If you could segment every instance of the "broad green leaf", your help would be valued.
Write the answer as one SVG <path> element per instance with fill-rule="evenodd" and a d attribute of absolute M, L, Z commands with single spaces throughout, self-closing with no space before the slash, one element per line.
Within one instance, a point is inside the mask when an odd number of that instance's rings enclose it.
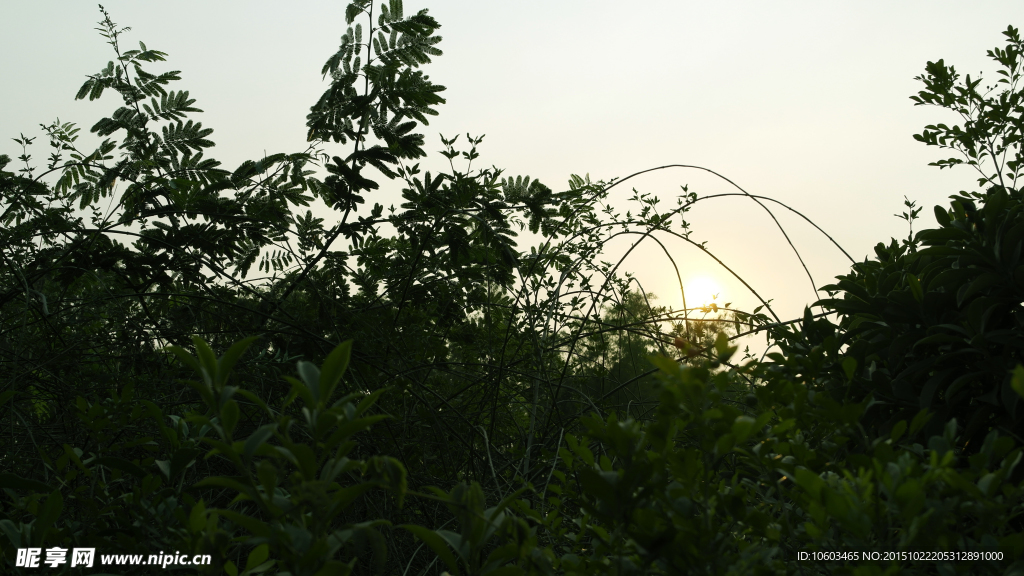
<path fill-rule="evenodd" d="M 44 483 L 31 479 L 27 479 L 12 473 L 0 473 L 0 488 L 5 489 L 9 489 L 29 493 L 35 492 L 38 493 L 50 493 L 54 489 Z"/>
<path fill-rule="evenodd" d="M 891 442 L 895 442 L 901 438 L 906 431 L 908 427 L 907 420 L 900 420 L 897 424 L 893 426 L 890 435 Z"/>
<path fill-rule="evenodd" d="M 158 468 L 168 480 L 172 480 L 170 461 L 168 460 L 155 460 L 154 464 L 155 463 Z"/>
<path fill-rule="evenodd" d="M 53 490 L 41 506 L 33 527 L 32 540 L 35 545 L 39 546 L 43 544 L 48 532 L 53 526 L 63 509 L 63 498 L 59 490 Z"/>
<path fill-rule="evenodd" d="M 907 275 L 907 279 L 913 298 L 918 302 L 923 302 L 924 294 L 919 279 L 914 274 L 908 273 Z"/>
<path fill-rule="evenodd" d="M 247 559 L 245 571 L 250 572 L 258 566 L 266 562 L 269 557 L 269 546 L 265 543 L 258 546 L 250 552 Z"/>
<path fill-rule="evenodd" d="M 0 530 L 8 539 L 11 544 L 16 547 L 22 547 L 22 532 L 10 519 L 0 519 Z M 23 528 L 26 525 L 22 524 Z"/>
<path fill-rule="evenodd" d="M 932 415 L 926 408 L 919 411 L 910 424 L 909 431 L 911 435 L 915 434 L 924 427 L 927 422 L 931 419 Z"/>
<path fill-rule="evenodd" d="M 323 401 L 328 403 L 335 388 L 343 376 L 348 366 L 351 356 L 352 340 L 348 340 L 335 347 L 322 364 L 319 381 L 319 387 L 323 394 Z"/>
<path fill-rule="evenodd" d="M 857 360 L 852 357 L 845 357 L 842 363 L 842 367 L 848 381 L 852 381 L 857 368 Z"/>
<path fill-rule="evenodd" d="M 803 488 L 817 501 L 821 501 L 821 492 L 826 486 L 824 481 L 816 474 L 810 470 L 802 466 L 798 466 L 794 471 L 794 481 Z"/>
<path fill-rule="evenodd" d="M 190 354 L 184 349 L 178 346 L 173 345 L 165 347 L 165 349 L 173 354 L 184 363 L 195 370 L 198 374 L 202 375 L 202 367 L 198 360 Z"/>
<path fill-rule="evenodd" d="M 756 422 L 754 418 L 747 416 L 738 416 L 735 420 L 732 426 L 732 433 L 735 437 L 736 442 L 743 442 L 754 430 L 754 426 Z"/>
<path fill-rule="evenodd" d="M 193 336 L 192 338 L 200 364 L 202 368 L 201 373 L 210 384 L 219 384 L 216 379 L 217 371 L 217 359 L 211 347 L 203 340 L 198 336 Z"/>
<path fill-rule="evenodd" d="M 257 336 L 253 336 L 244 339 L 237 342 L 218 360 L 216 374 L 216 378 L 220 384 L 224 384 L 227 380 L 229 374 L 238 360 L 251 345 L 254 342 L 260 338 Z"/>
<path fill-rule="evenodd" d="M 321 378 L 320 371 L 313 363 L 305 361 L 299 361 L 297 364 L 298 371 L 303 382 L 308 389 L 315 403 L 321 400 L 319 383 Z"/>
<path fill-rule="evenodd" d="M 1012 375 L 1011 384 L 1014 391 L 1024 399 L 1024 366 L 1018 364 L 1013 371 Z"/>
<path fill-rule="evenodd" d="M 180 448 L 174 453 L 170 462 L 170 469 L 171 479 L 176 478 L 183 473 L 202 452 L 201 450 L 193 448 Z"/>
<path fill-rule="evenodd" d="M 247 460 L 251 459 L 256 450 L 270 438 L 273 436 L 277 428 L 277 423 L 272 424 L 266 424 L 257 429 L 250 437 L 245 440 L 244 447 L 244 455 Z"/>
<path fill-rule="evenodd" d="M 192 532 L 197 533 L 201 531 L 206 525 L 206 508 L 202 499 L 198 503 L 193 506 L 189 516 L 189 527 Z"/>
<path fill-rule="evenodd" d="M 454 576 L 458 576 L 461 574 L 457 560 L 445 539 L 433 531 L 418 525 L 405 524 L 398 527 L 407 530 L 429 546 L 448 567 Z"/>

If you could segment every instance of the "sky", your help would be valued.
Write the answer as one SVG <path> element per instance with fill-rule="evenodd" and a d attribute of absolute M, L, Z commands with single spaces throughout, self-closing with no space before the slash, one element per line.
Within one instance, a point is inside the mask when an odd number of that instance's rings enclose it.
<path fill-rule="evenodd" d="M 927 124 L 957 121 L 949 111 L 912 104 L 926 62 L 943 59 L 961 72 L 996 77 L 985 50 L 1004 45 L 1002 30 L 1024 23 L 1024 4 L 1019 1 L 774 1 L 650 1 L 635 5 L 600 0 L 406 1 L 406 14 L 424 8 L 440 22 L 443 54 L 423 69 L 435 83 L 447 86 L 439 115 L 423 128 L 429 152 L 442 149 L 438 134 L 486 134 L 478 163 L 503 168 L 506 175 L 531 175 L 557 190 L 565 189 L 571 173 L 605 180 L 668 164 L 697 165 L 725 176 L 750 193 L 779 200 L 815 222 L 858 261 L 870 256 L 876 243 L 907 236 L 907 223 L 893 215 L 903 211 L 904 196 L 923 208 L 918 226 L 933 226 L 932 207 L 961 190 L 974 190 L 976 174 L 964 167 L 941 171 L 927 163 L 953 155 L 912 139 Z M 195 118 L 214 129 L 212 154 L 230 168 L 265 153 L 302 151 L 306 145 L 305 115 L 327 85 L 318 72 L 345 32 L 344 2 L 281 2 L 184 0 L 171 3 L 107 0 L 104 5 L 116 23 L 133 28 L 122 41 L 169 53 L 167 65 L 153 70 L 181 70 L 182 81 L 172 88 L 188 90 L 204 113 Z M 113 58 L 110 48 L 94 29 L 101 13 L 91 3 L 42 1 L 5 4 L 1 38 L 0 153 L 21 153 L 10 137 L 40 135 L 39 125 L 59 118 L 87 128 L 118 106 L 114 94 L 97 101 L 73 101 L 80 84 Z M 772 210 L 814 277 L 811 283 L 782 233 L 764 209 L 745 198 L 731 197 L 700 202 L 687 216 L 696 239 L 769 300 L 783 319 L 797 318 L 819 288 L 849 270 L 850 261 L 820 233 L 783 207 Z M 757 300 L 708 256 L 680 242 L 665 245 L 680 269 L 691 306 L 714 289 L 722 302 L 749 311 Z M 730 185 L 702 170 L 676 168 L 635 177 L 614 190 L 611 200 L 625 210 L 632 188 L 661 197 L 663 206 L 673 206 L 683 184 L 700 196 L 736 191 Z M 675 272 L 661 250 L 646 244 L 622 264 L 666 305 L 681 306 Z M 367 202 L 399 203 L 394 189 Z M 40 165 L 47 152 L 43 137 L 34 148 Z M 609 261 L 626 251 L 626 244 L 609 246 Z"/>

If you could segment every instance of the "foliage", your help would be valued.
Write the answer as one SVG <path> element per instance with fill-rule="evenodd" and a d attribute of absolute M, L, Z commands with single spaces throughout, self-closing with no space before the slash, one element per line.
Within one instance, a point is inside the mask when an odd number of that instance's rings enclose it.
<path fill-rule="evenodd" d="M 206 156 L 213 144 L 188 91 L 170 88 L 179 73 L 152 71 L 167 55 L 145 47 L 123 49 L 124 34 L 103 8 L 100 29 L 117 58 L 83 84 L 79 100 L 117 92 L 118 108 L 92 126 L 96 148 L 79 145 L 79 127 L 58 121 L 42 127 L 53 149 L 44 171 L 32 165 L 32 138 L 21 135 L 18 171 L 0 154 L 0 363 L 0 424 L 5 440 L 0 548 L 10 564 L 15 547 L 95 546 L 101 554 L 146 554 L 176 550 L 212 556 L 204 573 L 609 574 L 646 573 L 951 573 L 1024 571 L 1021 448 L 1022 214 L 1019 89 L 1021 41 L 1011 26 L 1006 49 L 993 49 L 1005 90 L 992 96 L 942 63 L 928 63 L 916 101 L 959 112 L 965 126 L 928 125 L 918 140 L 962 152 L 963 162 L 980 170 L 982 192 L 960 192 L 947 210 L 936 208 L 937 228 L 912 232 L 920 210 L 907 199 L 908 239 L 876 247 L 877 260 L 857 263 L 831 287 L 822 313 L 784 322 L 765 300 L 751 313 L 713 304 L 701 309 L 667 310 L 602 253 L 609 240 L 630 237 L 630 251 L 671 236 L 715 256 L 692 236 L 685 214 L 700 198 L 685 187 L 673 208 L 634 189 L 625 214 L 609 205 L 610 193 L 627 179 L 604 181 L 573 175 L 563 192 L 493 167 L 473 169 L 484 137 L 442 138 L 447 171 L 420 172 L 425 140 L 418 130 L 445 100 L 421 68 L 439 54 L 439 24 L 423 10 L 406 17 L 401 0 L 350 2 L 340 47 L 321 68 L 331 84 L 307 115 L 309 149 L 244 162 L 232 172 Z M 798 552 L 1001 552 L 1002 559 L 950 563 L 854 557 L 796 560 Z M 730 338 L 765 331 L 773 347 L 766 360 L 735 360 Z M 401 191 L 400 207 L 362 206 L 390 185 Z M 196 357 L 173 344 L 192 341 Z"/>
<path fill-rule="evenodd" d="M 712 371 L 713 365 L 685 367 L 663 358 L 659 363 L 663 388 L 656 419 L 646 425 L 631 419 L 587 419 L 588 434 L 582 438 L 569 437 L 561 452 L 563 469 L 554 472 L 552 506 L 579 500 L 583 515 L 563 518 L 554 510 L 544 520 L 565 544 L 560 566 L 569 574 L 709 574 L 932 573 L 938 565 L 941 573 L 1015 573 L 1024 567 L 1024 539 L 1016 522 L 1022 512 L 1022 485 L 1008 481 L 1022 454 L 1011 439 L 993 430 L 966 470 L 954 465 L 955 419 L 938 435 L 928 437 L 921 431 L 930 414 L 923 410 L 912 422 L 902 421 L 890 435 L 875 438 L 857 425 L 867 403 L 841 403 L 819 386 L 812 373 L 793 380 L 771 376 L 771 367 L 750 364 L 742 371 Z M 899 554 L 920 551 L 1003 553 L 999 561 L 935 562 L 902 557 L 873 559 L 863 554 L 886 551 Z M 740 374 L 767 376 L 749 403 L 729 401 L 745 388 Z M 790 369 L 813 367 L 814 358 L 788 358 Z M 799 562 L 799 552 L 828 554 Z M 724 357 L 731 353 L 722 341 L 718 349 Z"/>
<path fill-rule="evenodd" d="M 1020 260 L 1024 239 L 1022 192 L 1008 186 L 1016 181 L 1016 171 L 1022 159 L 1018 127 L 1021 113 L 1019 88 L 1021 43 L 1017 30 L 1011 27 L 1004 34 L 1008 40 L 1007 48 L 990 50 L 988 54 L 1004 67 L 999 71 L 1005 90 L 994 96 L 981 96 L 975 90 L 981 78 L 958 84 L 956 71 L 940 62 L 927 64 L 928 76 L 920 77 L 927 87 L 913 99 L 920 104 L 936 104 L 960 113 L 965 119 L 965 129 L 928 126 L 918 140 L 943 147 L 952 136 L 975 168 L 985 175 L 983 161 L 988 150 L 997 172 L 978 181 L 989 189 L 984 193 L 963 192 L 952 197 L 950 208 L 934 207 L 938 228 L 922 230 L 905 241 L 875 246 L 877 260 L 860 263 L 826 289 L 842 293 L 842 298 L 827 299 L 821 303 L 844 316 L 837 328 L 820 323 L 800 342 L 794 341 L 783 351 L 801 353 L 823 343 L 834 333 L 845 352 L 824 361 L 822 378 L 852 401 L 860 401 L 870 394 L 873 399 L 863 424 L 884 435 L 901 420 L 910 420 L 919 409 L 930 409 L 936 416 L 928 426 L 928 434 L 938 434 L 952 417 L 960 423 L 957 446 L 973 454 L 981 448 L 991 429 L 996 429 L 1021 441 L 1024 431 L 1020 418 L 1021 402 L 1012 387 L 1011 371 L 1021 362 L 1024 273 Z M 904 217 L 912 224 L 917 214 L 911 205 Z M 935 164 L 945 168 L 957 162 L 948 161 Z M 943 137 L 935 136 L 936 128 L 945 131 Z"/>
<path fill-rule="evenodd" d="M 960 83 L 960 76 L 953 66 L 946 66 L 943 60 L 927 63 L 925 74 L 915 78 L 925 84 L 925 89 L 910 98 L 918 105 L 933 105 L 948 109 L 959 115 L 964 124 L 950 127 L 944 124 L 930 125 L 914 138 L 929 145 L 958 151 L 962 157 L 940 160 L 931 164 L 943 168 L 964 164 L 974 167 L 981 176 L 977 182 L 982 189 L 997 185 L 1005 189 L 1015 187 L 1023 165 L 1021 160 L 1022 116 L 1024 109 L 1024 94 L 1020 86 L 1024 47 L 1017 29 L 1010 25 L 1003 34 L 1008 39 L 1005 48 L 995 47 L 986 54 L 1002 67 L 996 72 L 1000 76 L 994 86 L 987 86 L 984 93 L 978 91 L 982 78 L 971 79 L 970 74 Z M 992 161 L 995 172 L 989 173 L 983 168 L 986 158 Z M 990 95 L 998 88 L 1003 89 L 994 96 Z"/>
<path fill-rule="evenodd" d="M 578 427 L 578 416 L 590 410 L 627 409 L 615 395 L 596 397 L 577 383 L 577 366 L 598 366 L 575 344 L 608 327 L 606 306 L 628 297 L 616 264 L 600 260 L 609 239 L 632 234 L 640 245 L 658 232 L 688 238 L 688 226 L 681 217 L 698 197 L 690 192 L 666 214 L 652 195 L 634 193 L 637 214 L 616 212 L 606 202 L 614 183 L 574 175 L 560 193 L 527 176 L 504 177 L 500 168 L 474 168 L 483 137 L 442 140 L 450 171 L 425 175 L 413 161 L 426 155 L 417 128 L 436 112 L 442 90 L 419 70 L 438 54 L 438 24 L 423 11 L 408 16 L 397 2 L 353 2 L 346 13 L 349 28 L 322 70 L 331 84 L 308 114 L 310 148 L 297 153 L 274 153 L 227 170 L 211 157 L 212 130 L 194 119 L 200 111 L 190 93 L 174 86 L 180 74 L 156 69 L 168 55 L 139 42 L 139 49 L 125 49 L 123 29 L 103 9 L 99 30 L 116 57 L 84 83 L 76 97 L 95 101 L 116 93 L 116 109 L 91 127 L 96 147 L 87 148 L 75 124 L 57 121 L 42 127 L 53 151 L 43 170 L 33 166 L 32 138 L 22 136 L 18 171 L 7 156 L 0 157 L 1 220 L 0 329 L 6 408 L 1 416 L 11 474 L 47 483 L 65 472 L 54 468 L 69 453 L 101 458 L 111 450 L 127 461 L 166 460 L 138 438 L 161 438 L 163 428 L 130 400 L 144 397 L 170 416 L 182 418 L 206 405 L 199 393 L 176 384 L 185 374 L 161 349 L 198 335 L 217 349 L 256 335 L 237 370 L 248 391 L 272 407 L 287 399 L 279 378 L 300 357 L 320 363 L 341 340 L 354 340 L 345 392 L 393 390 L 378 399 L 380 412 L 395 416 L 365 434 L 367 454 L 389 454 L 406 464 L 410 486 L 480 484 L 491 498 L 523 479 L 539 482 L 562 434 Z M 421 501 L 415 507 L 375 509 L 371 515 L 403 525 L 450 514 L 442 502 Z M 99 437 L 79 415 L 78 404 L 105 406 L 98 419 L 117 423 L 117 433 Z M 366 198 L 390 182 L 401 188 L 404 204 L 386 212 L 379 203 L 365 211 Z M 243 408 L 237 434 L 247 435 L 274 423 L 269 413 Z M 591 390 L 609 390 L 627 376 L 596 369 L 586 377 Z M 235 475 L 230 459 L 210 459 L 205 476 Z M 388 532 L 391 549 L 404 549 L 412 540 L 406 532 Z M 183 488 L 201 479 L 188 466 L 177 479 Z M 647 344 L 629 370 L 642 371 Z M 529 233 L 531 247 L 517 246 L 519 234 Z M 672 322 L 637 308 L 640 317 Z M 347 153 L 324 151 L 328 147 L 348 146 Z"/>
<path fill-rule="evenodd" d="M 287 376 L 292 391 L 277 411 L 247 389 L 229 383 L 233 367 L 254 339 L 239 341 L 218 360 L 204 341 L 194 338 L 198 359 L 177 346 L 169 349 L 200 376 L 201 381 L 187 381 L 202 399 L 202 406 L 186 416 L 166 415 L 156 403 L 138 398 L 131 389 L 96 405 L 79 397 L 78 416 L 89 433 L 79 448 L 64 444 L 65 454 L 47 466 L 56 473 L 45 483 L 5 473 L 2 484 L 14 503 L 11 512 L 0 523 L 10 545 L 3 550 L 9 559 L 17 547 L 94 547 L 101 554 L 153 554 L 160 550 L 211 556 L 212 562 L 198 568 L 200 574 L 254 574 L 274 569 L 276 574 L 347 574 L 360 558 L 382 570 L 387 551 L 377 529 L 386 521 L 353 519 L 366 513 L 350 505 L 366 492 L 377 487 L 389 489 L 400 507 L 406 490 L 405 468 L 390 457 L 349 458 L 357 444 L 350 437 L 387 416 L 366 414 L 383 390 L 363 397 L 353 394 L 332 400 L 349 360 L 351 341 L 341 344 L 326 358 L 322 370 L 307 362 L 297 364 L 301 380 Z M 151 420 L 159 435 L 111 443 L 127 425 L 136 424 Z M 263 412 L 271 422 L 241 435 L 239 422 L 253 418 L 251 412 Z M 208 463 L 212 459 L 233 467 L 234 475 L 217 474 Z M 300 399 L 301 410 L 289 406 Z M 136 573 L 151 573 L 144 566 Z"/>

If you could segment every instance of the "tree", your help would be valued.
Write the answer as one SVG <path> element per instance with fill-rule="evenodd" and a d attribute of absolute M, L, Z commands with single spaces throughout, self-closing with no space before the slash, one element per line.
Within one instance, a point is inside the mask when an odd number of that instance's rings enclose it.
<path fill-rule="evenodd" d="M 0 280 L 3 428 L 13 468 L 6 487 L 19 490 L 60 482 L 61 528 L 34 537 L 72 542 L 106 529 L 125 535 L 122 551 L 147 548 L 126 526 L 166 526 L 177 511 L 227 506 L 234 494 L 207 486 L 187 494 L 201 479 L 229 474 L 235 464 L 222 458 L 200 459 L 200 449 L 163 430 L 193 413 L 212 419 L 205 399 L 179 385 L 188 372 L 165 353 L 166 345 L 186 345 L 198 334 L 215 351 L 255 335 L 233 375 L 253 397 L 239 403 L 235 438 L 254 437 L 278 416 L 261 408 L 283 404 L 289 391 L 279 383 L 299 358 L 321 363 L 340 341 L 354 340 L 345 393 L 388 391 L 373 409 L 396 417 L 365 433 L 353 457 L 388 453 L 406 463 L 412 487 L 486 481 L 488 497 L 544 476 L 566 430 L 576 429 L 581 410 L 616 408 L 612 397 L 568 405 L 560 401 L 576 376 L 566 370 L 576 353 L 565 344 L 585 337 L 615 294 L 618 267 L 598 258 L 607 239 L 623 234 L 676 233 L 674 220 L 697 198 L 690 195 L 668 214 L 660 214 L 650 196 L 637 197 L 639 215 L 619 214 L 603 205 L 612 183 L 574 176 L 560 193 L 528 177 L 503 177 L 501 169 L 473 167 L 482 138 L 444 139 L 450 172 L 423 175 L 415 161 L 425 155 L 418 127 L 436 112 L 442 90 L 419 69 L 439 54 L 438 24 L 425 10 L 406 16 L 401 2 L 350 2 L 342 44 L 321 69 L 331 84 L 306 117 L 311 145 L 304 151 L 276 153 L 226 170 L 210 154 L 212 131 L 193 118 L 201 112 L 188 92 L 175 87 L 177 71 L 153 71 L 168 55 L 142 44 L 127 50 L 124 29 L 102 8 L 101 32 L 115 59 L 86 81 L 76 97 L 98 99 L 116 92 L 116 109 L 90 127 L 99 142 L 92 151 L 79 144 L 80 128 L 67 122 L 42 127 L 54 151 L 42 169 L 32 163 L 33 138 L 19 137 L 21 167 L 15 171 L 8 156 L 0 157 L 2 271 Z M 361 497 L 345 514 L 404 522 L 448 517 L 443 505 L 417 500 L 417 509 L 400 509 Z M 362 207 L 384 179 L 403 186 L 404 205 L 386 214 L 382 206 Z M 13 526 L 30 522 L 44 496 L 14 496 Z M 108 504 L 138 488 L 145 500 L 115 519 L 106 518 Z M 93 506 L 78 497 L 84 489 L 96 496 L 93 479 L 110 477 Z M 527 250 L 516 245 L 517 234 L 528 231 L 537 239 Z M 312 215 L 314 202 L 332 211 L 334 222 Z M 172 545 L 168 535 L 151 542 Z M 113 201 L 109 214 L 98 206 Z"/>

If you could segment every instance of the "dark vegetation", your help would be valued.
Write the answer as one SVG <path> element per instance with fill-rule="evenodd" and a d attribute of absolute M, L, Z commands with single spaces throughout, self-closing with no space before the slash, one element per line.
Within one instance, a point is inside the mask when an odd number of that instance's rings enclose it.
<path fill-rule="evenodd" d="M 671 209 L 634 190 L 632 211 L 620 214 L 605 202 L 618 180 L 599 182 L 575 175 L 560 193 L 531 178 L 473 167 L 482 138 L 444 140 L 448 172 L 421 173 L 424 139 L 417 130 L 444 100 L 420 67 L 439 54 L 437 24 L 425 10 L 406 16 L 400 1 L 356 0 L 346 11 L 351 26 L 322 70 L 331 85 L 308 114 L 309 149 L 272 155 L 227 170 L 206 154 L 213 145 L 188 92 L 172 87 L 178 73 L 147 71 L 166 56 L 143 45 L 131 50 L 105 11 L 99 27 L 117 58 L 84 84 L 77 98 L 114 97 L 119 107 L 90 128 L 100 144 L 83 150 L 72 123 L 44 125 L 52 150 L 43 167 L 32 163 L 33 139 L 20 137 L 21 157 L 0 156 L 0 489 L 0 541 L 6 573 L 78 573 L 79 568 L 17 568 L 16 548 L 96 547 L 98 554 L 211 554 L 210 574 L 672 574 L 1024 574 L 1021 444 L 1024 440 L 1024 197 L 1016 185 L 1021 166 L 1021 39 L 1008 27 L 1006 47 L 988 52 L 1000 66 L 998 84 L 987 92 L 940 61 L 928 64 L 916 102 L 959 112 L 962 124 L 929 126 L 916 139 L 960 153 L 938 167 L 966 163 L 980 172 L 978 192 L 962 192 L 934 213 L 938 225 L 876 247 L 876 260 L 857 262 L 801 320 L 782 321 L 767 303 L 750 313 L 715 309 L 672 311 L 657 306 L 616 264 L 601 261 L 602 246 L 621 235 L 656 251 L 667 234 L 691 242 L 685 212 L 702 198 L 687 191 Z M 752 330 L 767 333 L 773 346 L 764 359 L 737 358 L 729 340 Z M 865 552 L 958 552 L 962 559 L 865 558 Z M 386 185 L 400 186 L 405 203 L 391 210 L 365 201 Z M 97 567 L 83 572 L 154 573 L 153 567 Z M 312 204 L 331 210 L 333 224 L 313 215 Z M 909 200 L 905 219 L 913 227 L 920 210 Z M 798 561 L 798 552 L 838 554 Z"/>

